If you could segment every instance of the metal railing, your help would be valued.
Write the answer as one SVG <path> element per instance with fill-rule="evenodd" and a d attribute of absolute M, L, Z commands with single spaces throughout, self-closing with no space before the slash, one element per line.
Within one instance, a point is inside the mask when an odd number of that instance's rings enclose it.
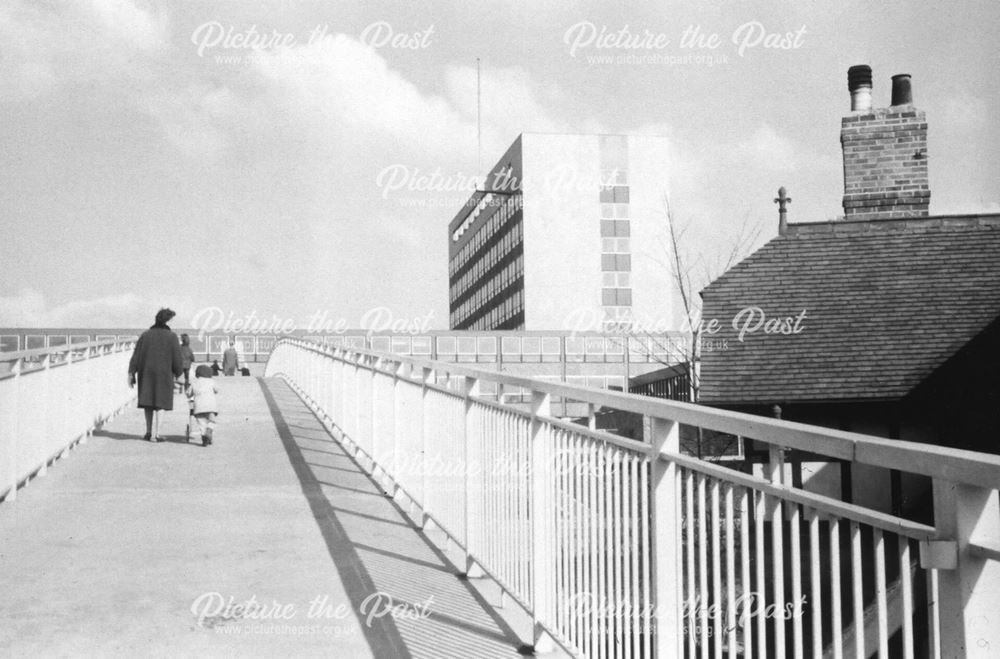
<path fill-rule="evenodd" d="M 77 443 L 84 443 L 98 426 L 118 414 L 136 395 L 127 382 L 128 365 L 135 342 L 110 340 L 0 354 L 0 496 L 6 501 L 15 500 L 18 488 L 37 476 L 44 476 L 49 465 L 69 452 Z"/>
<path fill-rule="evenodd" d="M 532 616 L 536 651 L 558 643 L 573 654 L 590 657 L 957 657 L 994 656 L 1000 647 L 1000 625 L 988 622 L 1000 609 L 1000 457 L 868 436 L 674 402 L 505 375 L 411 357 L 332 347 L 298 339 L 284 339 L 275 347 L 264 374 L 283 377 L 392 496 L 402 497 L 463 550 L 469 576 L 485 572 Z M 841 461 L 922 475 L 932 479 L 935 527 L 918 523 L 785 484 L 782 449 L 786 447 Z M 748 437 L 769 447 L 771 457 L 763 479 L 680 454 L 679 424 Z M 646 441 L 635 441 L 551 417 L 550 406 L 556 396 L 644 416 Z M 504 403 L 504 388 L 530 391 L 530 411 Z M 483 382 L 493 382 L 494 397 L 479 395 Z"/>

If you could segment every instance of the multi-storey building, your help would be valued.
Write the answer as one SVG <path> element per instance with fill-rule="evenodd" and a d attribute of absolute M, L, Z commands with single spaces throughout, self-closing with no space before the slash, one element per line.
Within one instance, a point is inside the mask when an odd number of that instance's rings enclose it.
<path fill-rule="evenodd" d="M 666 139 L 653 136 L 538 134 L 524 133 L 515 140 L 448 226 L 450 327 L 454 329 L 600 330 L 627 324 L 658 333 L 673 329 L 670 301 L 672 287 L 666 262 L 667 248 L 664 200 L 668 161 Z"/>

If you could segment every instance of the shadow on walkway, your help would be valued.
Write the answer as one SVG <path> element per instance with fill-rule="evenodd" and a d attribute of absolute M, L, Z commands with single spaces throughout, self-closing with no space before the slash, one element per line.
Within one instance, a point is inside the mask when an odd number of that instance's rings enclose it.
<path fill-rule="evenodd" d="M 276 427 L 353 608 L 361 622 L 369 645 L 377 657 L 515 657 L 525 654 L 515 633 L 472 586 L 458 575 L 449 561 L 357 464 L 329 434 L 300 398 L 282 380 L 259 380 Z M 395 608 L 395 614 L 386 614 L 389 604 Z"/>

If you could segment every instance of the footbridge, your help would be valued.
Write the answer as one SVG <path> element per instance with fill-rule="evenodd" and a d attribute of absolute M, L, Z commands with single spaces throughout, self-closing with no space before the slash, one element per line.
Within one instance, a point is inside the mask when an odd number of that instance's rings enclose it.
<path fill-rule="evenodd" d="M 212 447 L 186 438 L 187 404 L 179 394 L 165 422 L 166 443 L 142 442 L 144 425 L 125 375 L 134 343 L 109 341 L 3 354 L 0 373 L 0 650 L 4 655 L 195 656 L 497 657 L 526 655 L 608 657 L 996 657 L 1000 651 L 1000 457 L 861 435 L 686 404 L 485 371 L 464 365 L 288 338 L 276 343 L 260 378 L 219 378 L 222 412 Z M 895 471 L 926 487 L 931 510 L 923 521 L 899 517 L 878 502 L 848 501 L 791 476 L 784 451 L 805 452 L 815 464 L 849 465 L 874 478 Z M 683 454 L 680 433 L 692 429 L 729 433 L 768 451 L 765 468 L 753 470 Z M 595 427 L 594 415 L 611 410 L 642 430 L 637 439 Z M 579 402 L 589 415 L 571 420 L 553 415 L 563 401 Z"/>

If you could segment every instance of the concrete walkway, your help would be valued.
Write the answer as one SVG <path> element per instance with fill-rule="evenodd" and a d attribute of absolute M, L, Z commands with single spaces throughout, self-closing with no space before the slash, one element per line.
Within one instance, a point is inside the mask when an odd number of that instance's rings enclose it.
<path fill-rule="evenodd" d="M 185 442 L 186 404 L 179 396 L 164 428 L 168 441 L 155 445 L 140 439 L 145 427 L 138 410 L 119 418 L 25 489 L 14 502 L 0 504 L 0 656 L 310 657 L 518 657 L 518 639 L 470 585 L 457 577 L 451 564 L 335 443 L 301 401 L 282 381 L 219 377 L 221 414 L 213 447 Z"/>

